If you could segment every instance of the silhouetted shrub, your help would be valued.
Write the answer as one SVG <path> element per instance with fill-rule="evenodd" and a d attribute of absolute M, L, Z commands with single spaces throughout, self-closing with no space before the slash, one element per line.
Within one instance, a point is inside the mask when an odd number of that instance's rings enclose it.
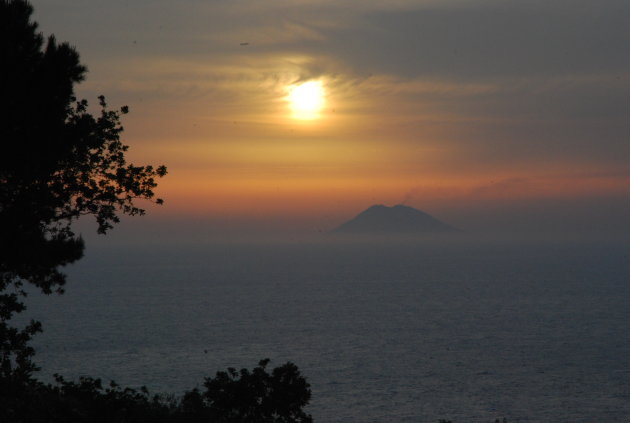
<path fill-rule="evenodd" d="M 237 371 L 231 368 L 224 372 L 218 372 L 214 378 L 207 378 L 204 384 L 205 390 L 192 389 L 180 397 L 164 395 L 151 395 L 146 388 L 134 389 L 121 387 L 114 383 L 104 386 L 100 379 L 84 377 L 77 382 L 68 381 L 57 375 L 54 384 L 45 384 L 32 380 L 28 382 L 12 386 L 7 395 L 0 397 L 0 421 L 9 423 L 46 422 L 108 423 L 112 422 L 141 423 L 150 422 L 159 423 L 163 422 L 174 423 L 185 422 L 252 423 L 268 422 L 279 423 L 312 423 L 312 418 L 302 410 L 308 404 L 311 394 L 310 387 L 295 364 L 287 363 L 268 372 L 266 367 L 270 360 L 263 360 L 251 371 L 244 369 Z"/>

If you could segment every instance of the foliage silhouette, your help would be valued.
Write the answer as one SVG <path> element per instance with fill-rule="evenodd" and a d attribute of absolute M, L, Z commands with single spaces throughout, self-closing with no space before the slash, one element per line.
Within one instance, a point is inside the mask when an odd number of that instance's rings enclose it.
<path fill-rule="evenodd" d="M 30 20 L 33 9 L 28 2 L 21 0 L 0 0 L 0 90 L 2 97 L 0 104 L 0 234 L 0 367 L 0 387 L 28 379 L 36 367 L 31 360 L 33 351 L 28 343 L 32 336 L 41 330 L 41 323 L 33 322 L 21 329 L 10 326 L 10 320 L 15 314 L 24 311 L 25 283 L 31 283 L 46 294 L 63 291 L 65 276 L 59 268 L 81 258 L 84 248 L 83 240 L 72 232 L 72 223 L 82 215 L 94 215 L 100 233 L 105 233 L 117 223 L 121 214 L 142 215 L 145 211 L 134 203 L 136 199 L 145 199 L 161 205 L 162 199 L 154 199 L 155 180 L 166 174 L 166 167 L 136 166 L 126 163 L 125 156 L 128 147 L 119 140 L 121 132 L 120 115 L 128 113 L 128 107 L 110 111 L 103 96 L 99 97 L 100 113 L 95 117 L 89 112 L 87 100 L 76 101 L 73 85 L 83 80 L 87 68 L 80 63 L 78 54 L 68 43 L 58 43 L 52 35 L 45 42 L 35 23 Z"/>
<path fill-rule="evenodd" d="M 24 385 L 0 398 L 0 422 L 56 422 L 107 423 L 115 422 L 138 423 L 167 423 L 191 422 L 242 423 L 253 422 L 288 423 L 312 423 L 312 417 L 301 410 L 307 404 L 311 393 L 308 385 L 294 364 L 289 363 L 275 369 L 270 373 L 265 370 L 269 360 L 263 360 L 251 372 L 245 369 L 237 372 L 233 369 L 217 373 L 215 378 L 206 378 L 204 393 L 195 388 L 179 398 L 173 396 L 153 395 L 144 387 L 137 390 L 118 386 L 113 382 L 104 387 L 100 379 L 84 377 L 77 382 L 70 382 L 57 375 L 55 384 L 46 385 L 36 382 Z"/>
<path fill-rule="evenodd" d="M 207 378 L 204 384 L 206 389 L 204 393 L 194 390 L 187 392 L 182 401 L 182 405 L 186 411 L 194 415 L 205 415 L 212 421 L 223 423 L 244 423 L 267 422 L 285 423 L 298 422 L 310 423 L 313 419 L 301 409 L 308 404 L 311 394 L 308 384 L 294 364 L 288 362 L 283 366 L 276 368 L 269 374 L 266 370 L 269 359 L 259 361 L 259 366 L 252 371 L 243 368 L 239 373 L 234 368 L 230 368 L 225 372 L 217 372 L 215 378 Z"/>

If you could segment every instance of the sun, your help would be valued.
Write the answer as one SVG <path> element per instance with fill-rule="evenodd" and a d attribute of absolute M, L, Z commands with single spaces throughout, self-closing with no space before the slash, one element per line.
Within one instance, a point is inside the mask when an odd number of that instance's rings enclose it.
<path fill-rule="evenodd" d="M 306 120 L 318 119 L 325 102 L 325 92 L 321 81 L 309 81 L 307 82 L 289 87 L 288 101 L 293 112 L 293 117 L 297 119 Z"/>

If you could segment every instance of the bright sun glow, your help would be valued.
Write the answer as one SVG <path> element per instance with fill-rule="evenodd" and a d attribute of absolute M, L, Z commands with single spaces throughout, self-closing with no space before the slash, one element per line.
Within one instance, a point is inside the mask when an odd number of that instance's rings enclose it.
<path fill-rule="evenodd" d="M 311 81 L 290 87 L 288 99 L 295 118 L 305 120 L 309 120 L 318 118 L 321 110 L 324 105 L 324 89 L 320 81 Z"/>

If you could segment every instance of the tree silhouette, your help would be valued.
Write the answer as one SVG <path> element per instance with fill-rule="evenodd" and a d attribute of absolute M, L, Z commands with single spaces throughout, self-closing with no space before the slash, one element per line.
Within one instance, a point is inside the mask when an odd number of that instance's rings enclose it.
<path fill-rule="evenodd" d="M 72 223 L 82 215 L 94 215 L 100 233 L 105 233 L 119 221 L 119 214 L 140 215 L 146 211 L 136 205 L 135 200 L 146 199 L 161 204 L 162 199 L 153 199 L 156 179 L 166 174 L 166 167 L 136 166 L 126 163 L 125 156 L 128 147 L 120 141 L 121 131 L 120 116 L 128 112 L 127 106 L 117 110 L 109 110 L 103 96 L 99 97 L 100 112 L 95 116 L 88 111 L 88 101 L 74 98 L 74 85 L 84 79 L 86 67 L 81 64 L 76 50 L 66 43 L 58 43 L 52 35 L 46 40 L 37 30 L 37 24 L 31 21 L 32 7 L 28 2 L 21 0 L 0 0 L 0 143 L 0 341 L 0 378 L 6 385 L 29 378 L 35 367 L 31 360 L 33 352 L 28 343 L 32 336 L 42 328 L 38 322 L 32 322 L 23 329 L 12 327 L 9 322 L 14 315 L 24 310 L 25 283 L 31 283 L 47 294 L 63 291 L 65 276 L 59 268 L 81 258 L 84 248 L 83 240 L 72 232 Z"/>

